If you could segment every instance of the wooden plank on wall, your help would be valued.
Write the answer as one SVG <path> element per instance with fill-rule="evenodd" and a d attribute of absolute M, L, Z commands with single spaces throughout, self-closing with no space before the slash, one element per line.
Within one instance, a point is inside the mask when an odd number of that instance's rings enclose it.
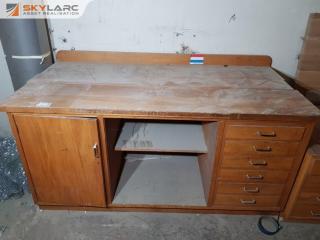
<path fill-rule="evenodd" d="M 300 57 L 299 66 L 298 64 L 298 69 L 303 72 L 304 71 L 320 71 L 320 55 L 301 55 Z M 303 75 L 300 75 L 300 79 L 302 76 Z M 320 82 L 320 79 L 319 80 Z"/>
<path fill-rule="evenodd" d="M 298 77 L 297 83 L 303 87 L 310 90 L 315 89 L 320 89 L 320 71 L 298 71 L 297 75 Z"/>
<path fill-rule="evenodd" d="M 81 51 L 59 51 L 56 56 L 58 61 L 71 62 L 91 62 L 102 63 L 125 64 L 189 64 L 191 54 L 182 54 L 160 53 L 147 53 L 125 52 Z M 272 61 L 271 57 L 262 55 L 225 55 L 207 54 L 203 54 L 204 58 L 204 64 L 211 65 L 223 65 L 246 66 L 266 66 L 270 67 L 272 65 Z"/>
<path fill-rule="evenodd" d="M 320 13 L 315 13 L 310 15 L 305 35 L 303 47 L 300 55 L 297 74 L 296 79 L 297 77 L 297 84 L 304 88 L 308 90 L 320 89 Z"/>
<path fill-rule="evenodd" d="M 320 37 L 318 38 L 312 38 L 306 37 L 304 40 L 303 54 L 309 54 L 316 55 L 320 55 Z"/>
<path fill-rule="evenodd" d="M 314 14 L 310 14 L 309 22 L 307 27 L 308 37 L 312 37 L 312 38 L 316 37 L 320 37 L 320 13 L 312 13 Z"/>

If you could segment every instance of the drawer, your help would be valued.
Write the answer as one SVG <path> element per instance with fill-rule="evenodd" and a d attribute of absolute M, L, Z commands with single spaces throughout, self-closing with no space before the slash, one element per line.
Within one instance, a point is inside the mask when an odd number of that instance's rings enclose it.
<path fill-rule="evenodd" d="M 298 150 L 299 144 L 298 142 L 294 142 L 262 141 L 254 140 L 256 141 L 246 141 L 226 140 L 224 148 L 224 157 L 241 156 L 259 157 L 263 157 L 290 156 L 294 156 Z"/>
<path fill-rule="evenodd" d="M 302 191 L 299 195 L 298 199 L 298 203 L 309 205 L 315 205 L 320 207 L 320 199 L 319 188 L 318 192 L 308 192 Z M 320 186 L 319 187 L 320 189 Z"/>
<path fill-rule="evenodd" d="M 219 181 L 242 182 L 257 182 L 276 183 L 280 184 L 285 183 L 288 177 L 289 173 L 286 171 L 281 171 L 273 170 L 275 171 L 253 170 L 247 170 L 225 169 L 220 169 L 219 173 L 218 178 Z"/>
<path fill-rule="evenodd" d="M 305 129 L 304 127 L 295 126 L 289 127 L 291 126 L 275 126 L 269 125 L 271 126 L 257 125 L 241 125 L 231 124 L 226 126 L 225 135 L 226 139 L 248 139 L 267 140 L 265 139 L 272 140 L 295 141 L 300 141 L 304 135 Z"/>
<path fill-rule="evenodd" d="M 227 207 L 244 208 L 262 208 L 279 207 L 279 203 L 280 197 L 278 196 L 256 196 L 240 195 L 242 194 L 237 195 L 233 194 L 217 194 L 215 198 L 214 203 L 216 205 L 222 205 Z"/>
<path fill-rule="evenodd" d="M 294 157 L 265 157 L 267 158 L 259 157 L 248 157 L 242 156 L 244 157 L 224 157 L 224 158 L 221 163 L 221 167 L 224 168 L 250 169 L 264 169 L 268 170 L 269 169 L 286 170 L 290 170 L 294 161 Z"/>
<path fill-rule="evenodd" d="M 313 175 L 315 175 L 320 176 L 320 160 L 315 160 L 315 161 L 310 174 Z"/>
<path fill-rule="evenodd" d="M 303 192 L 309 192 L 320 193 L 320 177 L 318 176 L 307 176 L 301 188 Z"/>
<path fill-rule="evenodd" d="M 218 194 L 243 194 L 264 195 L 276 195 L 280 196 L 283 190 L 284 186 L 285 185 L 279 184 L 271 184 L 251 183 L 234 183 L 222 182 L 218 182 L 217 186 L 217 190 L 216 190 Z"/>
<path fill-rule="evenodd" d="M 304 218 L 315 220 L 319 220 L 320 222 L 320 206 L 318 205 L 308 205 L 301 203 L 295 205 L 291 213 L 290 212 L 290 216 Z"/>

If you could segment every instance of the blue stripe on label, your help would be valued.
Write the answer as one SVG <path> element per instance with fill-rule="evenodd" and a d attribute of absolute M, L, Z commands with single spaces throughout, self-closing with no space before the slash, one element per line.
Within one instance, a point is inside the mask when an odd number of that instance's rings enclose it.
<path fill-rule="evenodd" d="M 203 64 L 204 62 L 204 60 L 190 60 L 190 64 Z"/>

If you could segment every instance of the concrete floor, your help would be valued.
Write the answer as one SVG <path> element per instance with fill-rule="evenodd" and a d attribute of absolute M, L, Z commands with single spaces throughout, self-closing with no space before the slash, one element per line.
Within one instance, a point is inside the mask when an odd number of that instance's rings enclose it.
<path fill-rule="evenodd" d="M 291 223 L 283 223 L 284 228 L 280 233 L 273 237 L 266 236 L 259 232 L 256 226 L 258 216 L 207 215 L 193 214 L 139 213 L 80 212 L 60 211 L 42 211 L 33 205 L 30 195 L 27 195 L 20 199 L 10 200 L 0 203 L 0 232 L 3 231 L 0 235 L 0 240 L 15 240 L 19 239 L 32 240 L 61 240 L 65 239 L 72 240 L 80 240 L 95 239 L 99 240 L 108 239 L 116 240 L 119 239 L 142 240 L 160 240 L 179 239 L 183 240 L 216 239 L 235 239 L 239 240 L 258 239 L 320 239 L 320 225 Z"/>

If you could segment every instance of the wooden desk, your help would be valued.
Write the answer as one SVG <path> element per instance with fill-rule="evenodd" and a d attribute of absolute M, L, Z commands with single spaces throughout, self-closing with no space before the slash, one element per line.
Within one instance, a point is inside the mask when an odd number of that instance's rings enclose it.
<path fill-rule="evenodd" d="M 121 55 L 125 64 L 119 64 L 119 56 L 106 53 L 63 52 L 60 61 L 32 79 L 22 88 L 0 105 L 0 110 L 7 112 L 27 174 L 35 202 L 42 208 L 67 209 L 169 211 L 188 211 L 207 212 L 236 211 L 251 213 L 273 213 L 283 210 L 309 142 L 314 126 L 320 115 L 319 110 L 292 88 L 273 70 L 259 57 L 255 66 L 239 66 L 254 61 L 246 56 L 236 57 L 208 56 L 208 62 L 222 62 L 226 59 L 236 66 L 201 65 L 197 66 L 183 65 L 186 56 L 151 54 Z M 153 59 L 151 64 L 145 64 L 144 59 Z M 163 64 L 165 60 L 176 63 L 169 65 Z M 139 65 L 133 59 L 139 59 Z"/>

